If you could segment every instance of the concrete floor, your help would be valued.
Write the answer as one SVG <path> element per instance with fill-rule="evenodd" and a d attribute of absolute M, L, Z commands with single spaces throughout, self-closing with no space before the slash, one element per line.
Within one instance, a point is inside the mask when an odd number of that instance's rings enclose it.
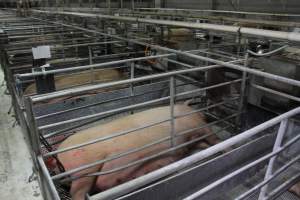
<path fill-rule="evenodd" d="M 13 127 L 14 119 L 12 116 L 13 114 L 8 115 L 8 111 L 10 107 L 11 103 L 10 96 L 4 94 L 6 87 L 1 85 L 0 92 L 0 200 L 43 200 L 40 190 L 36 175 L 33 172 L 32 168 L 33 166 L 29 151 L 24 139 L 23 135 L 19 126 Z M 3 73 L 0 69 L 0 85 L 3 81 Z"/>

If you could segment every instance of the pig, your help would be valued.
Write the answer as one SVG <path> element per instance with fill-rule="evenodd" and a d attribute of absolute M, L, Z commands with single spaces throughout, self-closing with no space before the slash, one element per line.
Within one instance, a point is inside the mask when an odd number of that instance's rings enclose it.
<path fill-rule="evenodd" d="M 293 186 L 288 190 L 293 193 L 299 197 L 300 197 L 300 182 L 299 182 Z"/>
<path fill-rule="evenodd" d="M 106 70 L 94 70 L 92 73 L 91 71 L 83 72 L 76 74 L 68 74 L 55 77 L 55 86 L 57 90 L 59 90 L 76 86 L 91 83 L 91 79 L 92 80 L 96 82 L 107 82 L 117 80 L 124 78 L 121 72 L 115 69 L 108 69 Z M 24 92 L 25 95 L 31 95 L 36 93 L 36 85 L 33 83 L 26 88 Z"/>
<path fill-rule="evenodd" d="M 67 171 L 71 170 L 80 166 L 110 157 L 114 155 L 134 149 L 164 138 L 170 135 L 171 127 L 170 122 L 168 121 L 163 123 L 104 141 L 93 144 L 58 154 L 57 158 Z M 73 200 L 82 200 L 91 189 L 95 188 L 101 191 L 105 190 L 144 174 L 162 167 L 183 157 L 191 147 L 186 147 L 142 164 L 140 164 L 112 173 L 96 177 L 85 177 L 78 179 L 72 181 L 70 192 Z M 76 134 L 69 137 L 60 144 L 58 149 L 63 149 L 75 145 L 84 143 L 92 140 L 98 138 L 106 137 L 112 134 L 134 129 L 149 124 L 168 119 L 170 116 L 170 106 L 163 106 L 140 112 L 120 118 L 104 124 L 95 126 L 81 131 Z M 128 155 L 72 174 L 75 177 L 90 173 L 102 172 L 131 163 L 139 159 L 156 154 L 171 147 L 170 140 Z M 193 114 L 175 119 L 174 123 L 175 133 L 177 133 L 206 124 L 203 114 L 199 113 L 193 113 Z M 215 134 L 214 136 L 208 127 L 194 131 L 181 137 L 177 137 L 174 141 L 174 145 L 178 145 L 205 134 L 212 134 L 206 138 L 206 142 L 212 145 L 219 141 Z M 187 105 L 183 104 L 175 104 L 174 109 L 175 116 L 193 111 L 193 109 Z"/>
<path fill-rule="evenodd" d="M 192 40 L 190 39 L 193 38 L 193 30 L 184 28 L 171 28 L 173 29 L 169 29 L 169 31 L 164 31 L 164 37 L 170 37 L 168 38 L 172 41 L 174 41 L 179 42 L 177 41 L 183 42 L 188 40 Z"/>

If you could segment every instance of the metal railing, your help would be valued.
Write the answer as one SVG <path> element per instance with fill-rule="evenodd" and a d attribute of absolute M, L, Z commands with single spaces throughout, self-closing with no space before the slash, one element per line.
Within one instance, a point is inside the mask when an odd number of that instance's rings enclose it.
<path fill-rule="evenodd" d="M 209 136 L 201 137 L 183 144 L 172 147 L 156 155 L 150 156 L 124 166 L 108 171 L 83 175 L 69 178 L 66 177 L 80 171 L 142 150 L 165 141 L 173 141 L 175 137 L 181 136 L 181 134 L 187 134 L 194 130 L 187 130 L 181 133 L 174 134 L 174 120 L 180 116 L 174 116 L 174 99 L 187 95 L 192 94 L 218 87 L 235 83 L 242 82 L 240 99 L 244 98 L 247 76 L 247 74 L 256 75 L 290 84 L 296 86 L 300 86 L 300 82 L 295 80 L 275 75 L 249 68 L 247 68 L 247 64 L 248 54 L 244 59 L 235 61 L 225 62 L 188 53 L 174 50 L 173 53 L 206 61 L 217 64 L 203 67 L 198 67 L 152 75 L 148 76 L 113 82 L 60 91 L 54 92 L 49 94 L 33 96 L 27 99 L 27 115 L 31 116 L 32 124 L 31 130 L 34 135 L 37 155 L 40 155 L 40 143 L 38 137 L 41 131 L 67 124 L 86 120 L 143 107 L 163 101 L 169 101 L 170 107 L 170 118 L 130 130 L 125 131 L 113 134 L 107 137 L 99 138 L 85 143 L 54 151 L 42 155 L 44 158 L 85 146 L 104 141 L 140 130 L 163 123 L 169 122 L 171 126 L 170 136 L 138 148 L 109 157 L 59 174 L 51 177 L 51 181 L 70 181 L 89 176 L 99 176 L 115 172 L 147 161 L 174 150 L 199 141 Z M 36 120 L 39 120 L 39 116 L 35 117 L 33 114 L 33 105 L 40 102 L 70 95 L 77 95 L 88 91 L 113 87 L 120 85 L 131 84 L 149 80 L 161 79 L 166 78 L 170 83 L 169 87 L 170 95 L 165 97 L 137 104 L 98 113 L 40 126 L 37 125 Z M 299 113 L 299 108 L 298 108 L 260 125 L 212 147 L 168 166 L 122 185 L 96 195 L 90 197 L 91 199 L 106 198 L 110 198 L 124 194 L 150 182 L 156 180 L 190 165 L 210 156 L 240 142 L 244 141 L 273 125 L 281 122 L 281 121 Z M 175 90 L 174 77 L 181 75 L 196 72 L 204 72 L 211 69 L 216 69 L 226 67 L 244 72 L 241 80 L 240 79 L 181 93 L 176 94 Z M 285 146 L 262 158 L 244 169 L 233 172 L 237 174 L 246 169 L 281 152 L 285 148 L 298 141 L 298 137 Z M 210 185 L 188 198 L 192 198 L 200 196 L 232 176 L 228 176 L 213 185 Z M 241 112 L 237 112 L 231 116 L 229 116 L 223 120 L 219 120 L 200 127 L 195 127 L 195 131 L 239 116 Z M 224 104 L 224 102 L 219 102 L 214 105 L 209 105 L 194 112 L 201 112 L 210 108 Z M 238 111 L 242 110 L 243 101 L 240 100 Z M 244 67 L 234 63 L 239 63 L 245 61 Z M 100 66 L 110 65 L 111 63 L 105 63 Z M 54 133 L 50 133 L 48 137 L 56 135 Z M 184 116 L 195 113 L 185 113 Z M 119 63 L 124 61 L 115 61 Z M 50 114 L 54 116 L 57 114 Z M 56 191 L 51 192 L 56 193 Z"/>
<path fill-rule="evenodd" d="M 78 168 L 67 171 L 51 177 L 54 182 L 59 180 L 62 182 L 69 181 L 88 176 L 97 176 L 111 173 L 136 165 L 140 164 L 152 159 L 200 141 L 212 135 L 206 135 L 184 143 L 179 145 L 175 145 L 174 142 L 178 137 L 182 137 L 192 132 L 231 120 L 237 117 L 241 113 L 235 113 L 222 119 L 217 120 L 207 124 L 195 127 L 189 130 L 185 130 L 181 132 L 175 132 L 174 125 L 175 127 L 175 119 L 186 117 L 190 115 L 220 106 L 225 105 L 225 101 L 215 103 L 188 113 L 184 113 L 179 115 L 174 115 L 174 106 L 177 101 L 187 96 L 197 96 L 204 91 L 232 84 L 241 83 L 243 79 L 238 79 L 187 91 L 176 93 L 176 87 L 181 86 L 175 83 L 176 77 L 180 75 L 187 74 L 193 72 L 203 72 L 212 69 L 222 68 L 218 65 L 210 65 L 212 66 L 201 67 L 197 67 L 189 69 L 175 71 L 136 78 L 97 85 L 83 87 L 79 90 L 76 88 L 62 91 L 58 91 L 50 94 L 33 96 L 27 98 L 25 105 L 31 126 L 30 129 L 33 135 L 33 141 L 37 155 L 41 155 L 39 136 L 41 135 L 44 130 L 75 122 L 80 122 L 97 117 L 105 116 L 144 107 L 165 101 L 169 101 L 170 107 L 170 117 L 163 120 L 141 126 L 133 129 L 127 130 L 93 140 L 66 148 L 52 151 L 41 156 L 42 158 L 46 158 L 50 156 L 54 156 L 58 154 L 92 144 L 98 143 L 127 134 L 135 134 L 134 132 L 158 125 L 160 124 L 169 122 L 171 129 L 170 136 L 158 140 L 141 147 L 130 150 L 86 165 L 83 165 Z M 169 97 L 167 96 L 152 100 L 123 107 L 85 116 L 49 124 L 39 126 L 37 122 L 39 120 L 49 116 L 54 118 L 56 115 L 69 112 L 68 110 L 55 113 L 51 113 L 44 116 L 34 116 L 34 104 L 41 102 L 41 101 L 58 98 L 72 94 L 75 95 L 95 89 L 102 89 L 125 84 L 129 85 L 150 80 L 160 80 L 165 78 L 169 83 L 169 87 L 166 88 L 170 91 Z M 91 167 L 137 152 L 150 147 L 168 141 L 172 143 L 170 148 L 155 155 L 150 156 L 129 164 L 125 166 L 121 166 L 113 170 L 99 173 L 87 174 L 83 174 L 82 176 L 67 178 L 67 176 Z M 57 131 L 48 133 L 45 137 L 48 138 L 57 135 Z M 244 60 L 229 61 L 236 64 Z M 240 98 L 237 97 L 232 99 L 233 102 Z M 231 126 L 227 126 L 219 131 L 229 128 Z M 90 107 L 100 103 L 91 104 Z M 124 61 L 114 61 L 117 62 L 126 62 Z M 82 108 L 73 108 L 76 110 Z M 143 59 L 150 59 L 147 57 Z M 105 63 L 109 65 L 111 63 Z"/>
<path fill-rule="evenodd" d="M 36 155 L 36 162 L 41 168 L 45 179 L 55 200 L 60 198 L 54 185 L 54 181 L 69 182 L 76 179 L 89 176 L 99 176 L 115 172 L 147 161 L 156 157 L 199 141 L 210 135 L 205 135 L 201 137 L 179 145 L 174 145 L 174 139 L 190 133 L 191 131 L 201 129 L 239 117 L 242 111 L 244 102 L 243 101 L 248 74 L 259 76 L 299 87 L 300 82 L 295 80 L 248 68 L 248 55 L 243 59 L 228 62 L 194 54 L 190 52 L 184 52 L 155 45 L 151 45 L 137 40 L 125 39 L 118 36 L 113 36 L 110 38 L 147 46 L 167 52 L 166 54 L 155 56 L 149 56 L 137 59 L 144 60 L 156 58 L 168 59 L 169 55 L 179 55 L 214 64 L 209 66 L 199 67 L 188 66 L 184 63 L 177 62 L 176 64 L 186 65 L 187 69 L 169 72 L 142 77 L 137 78 L 133 76 L 128 80 L 116 81 L 111 83 L 99 84 L 77 88 L 73 88 L 44 95 L 40 95 L 27 97 L 25 103 L 26 111 L 26 115 L 30 131 L 33 149 Z M 169 95 L 161 98 L 131 105 L 121 108 L 114 109 L 50 124 L 42 125 L 38 125 L 38 121 L 44 118 L 51 117 L 70 112 L 70 110 L 66 110 L 35 117 L 34 110 L 35 104 L 44 101 L 72 95 L 79 95 L 85 92 L 99 89 L 103 89 L 127 84 L 131 85 L 138 83 L 156 79 L 164 79 L 169 82 L 168 90 L 170 91 Z M 274 148 L 273 152 L 226 176 L 211 184 L 190 196 L 186 199 L 193 199 L 204 194 L 223 182 L 242 172 L 244 170 L 265 160 L 270 159 L 269 165 L 265 179 L 261 184 L 251 190 L 255 191 L 263 187 L 261 194 L 262 199 L 266 198 L 265 193 L 265 187 L 271 179 L 275 178 L 277 174 L 298 160 L 298 156 L 276 172 L 272 172 L 273 161 L 276 156 L 285 149 L 297 142 L 300 137 L 299 135 L 284 145 L 280 145 L 284 134 L 287 120 L 300 112 L 300 108 L 297 108 L 229 139 L 177 162 L 150 173 L 124 184 L 90 197 L 90 199 L 110 199 L 120 196 L 161 178 L 190 166 L 217 153 L 257 135 L 262 131 L 281 122 L 280 128 Z M 88 142 L 62 149 L 56 150 L 43 154 L 41 152 L 41 144 L 39 136 L 43 135 L 42 131 L 76 122 L 80 122 L 108 115 L 144 107 L 153 104 L 162 102 L 164 101 L 168 102 L 170 106 L 170 118 L 133 129 L 115 133 L 107 137 L 98 138 Z M 171 129 L 169 136 L 153 142 L 139 148 L 134 149 L 85 165 L 79 167 L 50 177 L 49 172 L 43 160 L 45 158 L 78 148 L 107 140 L 157 125 L 162 123 L 170 123 Z M 179 116 L 174 114 L 174 106 L 179 97 L 183 97 L 226 85 L 234 84 L 235 83 L 242 83 L 242 85 L 239 98 L 235 98 L 231 100 L 239 100 L 239 107 L 235 113 L 223 119 L 212 122 L 195 128 L 190 130 L 186 130 L 179 133 L 174 132 L 174 120 L 180 117 L 184 117 L 198 112 L 202 112 L 206 110 L 226 104 L 226 102 L 218 102 L 199 109 L 189 113 L 185 113 Z M 242 78 L 218 84 L 180 93 L 176 93 L 176 87 L 178 86 L 175 82 L 177 76 L 189 73 L 202 72 L 222 68 L 234 69 L 243 73 Z M 157 154 L 117 168 L 109 171 L 89 174 L 84 174 L 80 176 L 68 178 L 67 176 L 99 164 L 119 158 L 142 150 L 165 141 L 170 141 L 173 145 L 168 149 Z M 46 74 L 67 72 L 67 70 L 89 69 L 108 66 L 118 63 L 126 63 L 136 61 L 127 59 L 128 60 L 115 61 L 107 63 L 76 67 L 71 69 L 66 69 L 47 71 L 43 73 L 32 73 L 19 75 L 25 77 L 32 77 Z M 299 98 L 255 85 L 251 85 L 259 89 L 262 89 L 276 95 L 283 95 L 293 100 L 299 100 Z M 64 132 L 66 129 L 48 133 L 45 137 L 48 138 Z M 106 102 L 98 102 L 96 103 L 72 109 L 72 111 L 94 106 Z M 107 34 L 94 31 L 90 31 L 103 36 L 107 36 Z M 240 62 L 244 62 L 244 66 L 239 65 Z M 134 98 L 136 94 L 129 97 Z M 227 129 L 230 125 L 222 129 Z M 249 195 L 253 191 L 248 191 Z"/>
<path fill-rule="evenodd" d="M 300 113 L 300 107 L 292 110 L 246 131 L 242 133 L 202 151 L 181 160 L 175 163 L 169 165 L 158 170 L 150 173 L 131 181 L 126 184 L 121 185 L 109 190 L 95 195 L 90 197 L 91 200 L 102 199 L 112 199 L 123 195 L 148 184 L 154 181 L 164 177 L 170 174 L 188 167 L 217 153 L 225 150 L 233 146 L 241 143 L 246 141 L 251 138 L 257 135 L 263 131 L 279 123 L 281 124 L 277 137 L 276 142 L 278 144 L 282 138 L 285 132 L 286 124 L 287 120 L 292 117 Z M 298 135 L 289 141 L 285 144 L 275 148 L 272 152 L 246 165 L 241 168 L 236 170 L 229 174 L 206 186 L 200 190 L 185 198 L 186 200 L 197 199 L 201 198 L 201 196 L 205 194 L 219 185 L 243 172 L 244 171 L 268 159 L 273 158 L 283 151 L 287 148 L 296 143 L 300 139 L 300 135 Z M 290 166 L 298 160 L 299 160 L 299 155 L 291 161 L 275 172 L 274 172 L 260 184 L 256 186 L 252 189 L 236 199 L 243 199 L 245 198 L 257 190 L 268 184 L 269 181 L 273 179 L 281 172 L 285 169 Z M 273 165 L 270 161 L 267 168 L 272 169 Z"/>
<path fill-rule="evenodd" d="M 263 200 L 269 199 L 271 196 L 267 197 L 267 192 L 268 184 L 279 175 L 286 170 L 292 165 L 300 160 L 300 156 L 297 156 L 280 168 L 274 171 L 274 166 L 276 159 L 278 155 L 291 146 L 300 140 L 300 136 L 299 134 L 284 144 L 282 144 L 285 134 L 287 130 L 288 121 L 290 118 L 300 114 L 300 107 L 292 110 L 275 118 L 260 125 L 250 130 L 240 134 L 239 136 L 249 134 L 252 136 L 261 132 L 261 131 L 271 127 L 276 124 L 280 123 L 280 125 L 275 142 L 273 148 L 272 152 L 256 160 L 251 162 L 239 169 L 221 178 L 207 186 L 189 196 L 183 199 L 187 200 L 191 200 L 200 198 L 205 194 L 219 185 L 231 179 L 254 166 L 255 166 L 266 160 L 269 160 L 265 174 L 264 180 L 251 189 L 235 198 L 237 200 L 245 199 L 251 195 L 255 192 L 260 191 L 258 199 Z M 235 138 L 231 138 L 231 140 Z"/>

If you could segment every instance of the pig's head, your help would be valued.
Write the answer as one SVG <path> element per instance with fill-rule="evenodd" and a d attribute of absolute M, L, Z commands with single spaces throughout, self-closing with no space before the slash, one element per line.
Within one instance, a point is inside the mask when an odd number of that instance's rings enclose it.
<path fill-rule="evenodd" d="M 55 158 L 51 157 L 50 157 L 46 159 L 45 162 L 46 165 L 49 171 L 55 173 L 55 174 L 59 174 L 60 173 L 60 169 L 59 169 L 57 160 Z"/>

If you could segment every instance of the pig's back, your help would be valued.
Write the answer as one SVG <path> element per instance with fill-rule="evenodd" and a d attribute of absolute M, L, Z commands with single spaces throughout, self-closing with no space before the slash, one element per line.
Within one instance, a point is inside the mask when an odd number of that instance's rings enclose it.
<path fill-rule="evenodd" d="M 168 105 L 164 107 L 161 107 L 147 110 L 114 120 L 105 124 L 100 125 L 81 131 L 65 140 L 60 146 L 59 148 L 63 148 L 91 141 L 95 139 L 105 137 L 134 129 L 135 129 L 161 121 L 166 120 L 170 117 L 170 109 Z M 161 139 L 170 135 L 170 121 L 166 121 L 166 122 L 147 128 L 129 133 L 90 145 L 83 147 L 85 152 L 93 152 L 94 156 L 102 155 L 105 151 L 105 154 L 109 154 L 112 152 L 121 152 L 125 150 L 140 147 L 151 142 Z M 189 128 L 195 127 L 195 123 L 198 119 L 195 115 L 190 117 L 185 117 L 185 119 L 176 119 L 176 131 L 179 132 Z M 175 105 L 175 115 L 186 113 L 191 111 L 191 108 L 183 105 Z"/>

